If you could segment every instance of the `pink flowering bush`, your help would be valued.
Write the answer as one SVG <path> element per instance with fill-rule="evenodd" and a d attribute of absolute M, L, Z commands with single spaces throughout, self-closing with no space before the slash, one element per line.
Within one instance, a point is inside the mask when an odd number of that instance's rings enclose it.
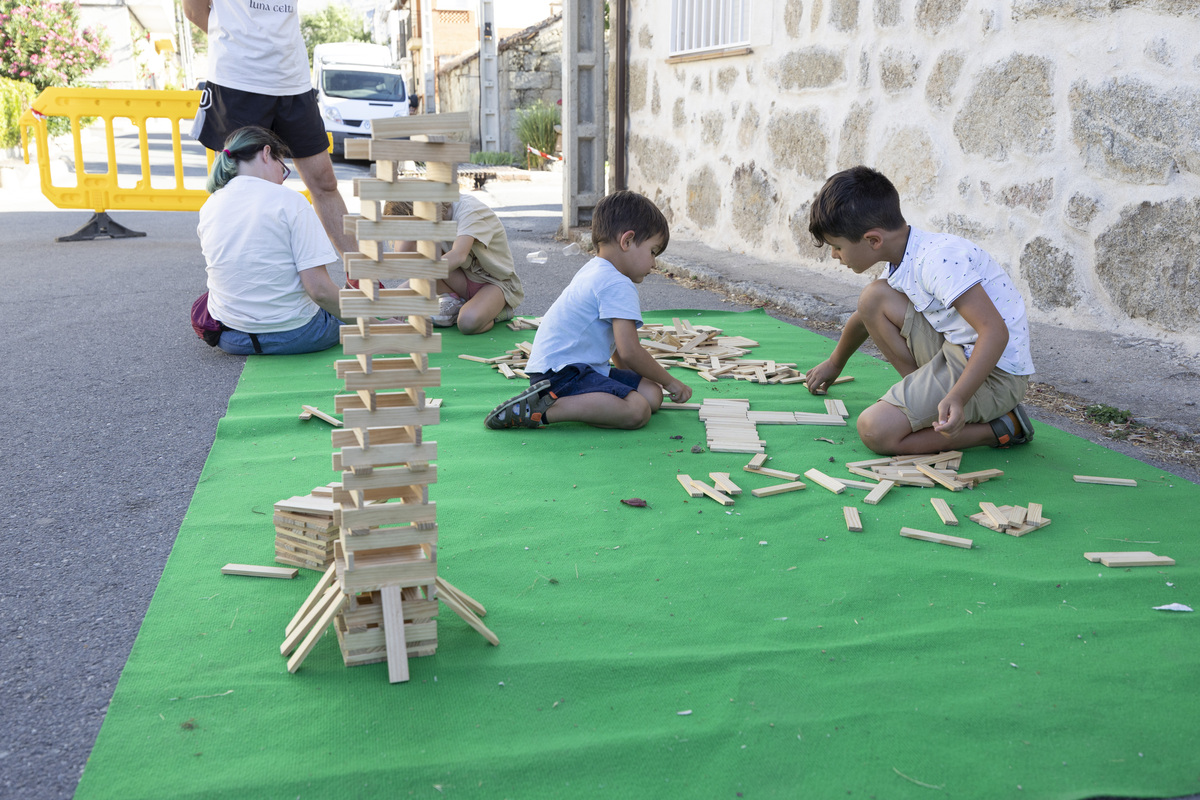
<path fill-rule="evenodd" d="M 22 0 L 0 0 L 0 76 L 33 84 L 39 91 L 50 86 L 77 86 L 87 74 L 109 60 L 106 51 L 108 42 L 102 33 L 79 26 L 79 5 L 73 0 L 41 0 L 32 4 Z"/>

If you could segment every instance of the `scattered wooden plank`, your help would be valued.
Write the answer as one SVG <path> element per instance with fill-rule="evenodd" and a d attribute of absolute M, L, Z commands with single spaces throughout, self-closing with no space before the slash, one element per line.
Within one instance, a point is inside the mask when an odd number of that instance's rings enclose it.
<path fill-rule="evenodd" d="M 725 495 L 718 491 L 713 487 L 701 481 L 693 479 L 691 482 L 692 487 L 699 489 L 705 495 L 724 506 L 732 506 L 735 502 L 732 498 Z"/>
<path fill-rule="evenodd" d="M 1009 518 L 992 503 L 988 502 L 982 502 L 979 504 L 983 514 L 990 520 L 997 530 L 1002 530 L 1008 527 L 1010 524 Z"/>
<path fill-rule="evenodd" d="M 695 498 L 703 497 L 704 493 L 693 485 L 692 479 L 689 475 L 683 474 L 677 474 L 675 477 L 690 497 Z"/>
<path fill-rule="evenodd" d="M 1100 559 L 1100 563 L 1108 567 L 1164 566 L 1176 565 L 1175 559 L 1163 556 L 1131 556 L 1127 554 L 1111 554 Z"/>
<path fill-rule="evenodd" d="M 222 574 L 286 579 L 294 578 L 299 574 L 297 569 L 280 567 L 239 564 L 230 563 L 221 568 Z"/>
<path fill-rule="evenodd" d="M 825 474 L 819 470 L 814 468 L 806 471 L 804 476 L 835 494 L 842 494 L 845 490 L 845 485 L 839 481 Z"/>
<path fill-rule="evenodd" d="M 911 538 L 968 549 L 973 548 L 973 541 L 969 539 L 904 527 L 900 530 L 900 535 L 906 538 Z"/>
<path fill-rule="evenodd" d="M 314 416 L 330 424 L 335 427 L 342 427 L 342 421 L 320 410 L 314 406 L 308 405 L 302 405 L 302 411 L 298 418 L 302 420 L 308 420 Z"/>
<path fill-rule="evenodd" d="M 722 492 L 728 495 L 734 496 L 742 494 L 742 489 L 730 480 L 730 474 L 726 472 L 710 472 L 709 476 L 713 481 L 715 486 Z"/>
<path fill-rule="evenodd" d="M 851 506 L 844 506 L 843 511 L 845 520 L 848 531 L 853 532 L 861 532 L 863 529 L 858 509 Z"/>
<path fill-rule="evenodd" d="M 1126 486 L 1137 487 L 1137 480 L 1131 479 L 1078 475 L 1073 475 L 1074 482 L 1081 483 L 1096 484 L 1118 486 Z"/>
<path fill-rule="evenodd" d="M 870 492 L 879 486 L 878 481 L 860 481 L 851 479 L 835 478 L 848 488 L 854 488 Z"/>
<path fill-rule="evenodd" d="M 965 487 L 965 485 L 956 480 L 946 477 L 939 471 L 924 464 L 918 463 L 913 465 L 919 472 L 929 478 L 933 481 L 952 491 L 962 491 Z"/>
<path fill-rule="evenodd" d="M 945 500 L 941 498 L 932 498 L 931 503 L 933 507 L 938 514 L 943 524 L 948 525 L 955 526 L 959 525 L 959 521 Z"/>
<path fill-rule="evenodd" d="M 760 454 L 750 460 L 750 462 L 745 466 L 752 471 L 760 469 L 766 462 L 769 457 L 764 454 Z"/>
<path fill-rule="evenodd" d="M 1103 551 L 1099 552 L 1084 552 L 1085 559 L 1094 563 L 1100 562 L 1105 558 L 1109 558 L 1124 557 L 1132 559 L 1137 558 L 1158 558 L 1153 552 L 1147 551 Z"/>
<path fill-rule="evenodd" d="M 786 471 L 762 467 L 755 469 L 747 465 L 743 469 L 749 473 L 758 474 L 790 481 L 795 481 L 799 479 L 800 474 Z"/>
<path fill-rule="evenodd" d="M 807 488 L 805 483 L 797 481 L 784 483 L 752 490 L 751 493 L 756 498 L 766 497 L 800 490 Z"/>
<path fill-rule="evenodd" d="M 1026 521 L 1032 524 L 1039 524 L 1043 521 L 1042 512 L 1043 508 L 1041 503 L 1028 503 Z"/>
<path fill-rule="evenodd" d="M 338 612 L 342 609 L 347 600 L 347 594 L 338 590 L 332 601 L 317 620 L 299 646 L 287 662 L 288 673 L 294 673 L 301 665 L 316 644 L 320 640 Z"/>
<path fill-rule="evenodd" d="M 895 482 L 888 480 L 882 480 L 863 500 L 864 503 L 874 505 L 884 498 L 895 485 Z"/>

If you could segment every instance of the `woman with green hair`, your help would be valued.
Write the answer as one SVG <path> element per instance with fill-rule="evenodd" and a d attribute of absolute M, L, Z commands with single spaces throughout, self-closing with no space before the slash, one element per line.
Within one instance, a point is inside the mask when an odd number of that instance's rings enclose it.
<path fill-rule="evenodd" d="M 339 291 L 329 276 L 328 265 L 340 260 L 313 208 L 300 193 L 282 185 L 290 172 L 283 160 L 289 155 L 286 145 L 272 132 L 253 125 L 233 131 L 214 160 L 206 187 L 211 195 L 199 212 L 198 233 L 207 266 L 208 312 L 222 327 L 217 346 L 230 354 L 288 354 L 320 351 L 339 343 Z"/>

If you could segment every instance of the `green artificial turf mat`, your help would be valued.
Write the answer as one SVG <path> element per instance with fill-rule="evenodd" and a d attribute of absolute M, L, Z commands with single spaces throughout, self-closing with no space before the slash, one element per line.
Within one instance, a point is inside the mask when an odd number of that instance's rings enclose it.
<path fill-rule="evenodd" d="M 1028 447 L 968 450 L 961 470 L 1003 468 L 1005 476 L 964 492 L 897 487 L 876 507 L 856 488 L 836 496 L 810 482 L 805 491 L 754 499 L 749 490 L 777 482 L 742 471 L 749 455 L 691 452 L 705 432 L 694 411 L 662 411 L 638 432 L 614 432 L 575 426 L 492 432 L 481 424 L 487 410 L 525 386 L 456 354 L 495 356 L 534 336 L 500 327 L 476 338 L 443 331 L 441 424 L 423 432 L 438 443 L 439 574 L 484 604 L 501 645 L 494 648 L 442 606 L 436 656 L 412 659 L 409 683 L 389 685 L 386 664 L 345 668 L 331 632 L 293 675 L 278 652 L 284 628 L 319 576 L 308 570 L 292 581 L 223 576 L 224 563 L 273 564 L 272 503 L 333 480 L 329 425 L 296 419 L 302 403 L 332 411 L 338 350 L 307 356 L 248 359 L 79 786 L 77 798 L 714 797 L 1010 798 L 1165 797 L 1200 791 L 1198 617 L 1152 607 L 1199 601 L 1198 486 L 1042 424 Z M 842 464 L 871 457 L 854 433 L 849 427 L 761 425 L 772 467 L 850 477 Z M 647 322 L 680 316 L 761 342 L 753 356 L 811 366 L 828 354 L 833 342 L 756 313 L 676 312 L 647 313 Z M 725 379 L 712 385 L 685 371 L 695 397 L 749 398 L 757 410 L 824 411 L 824 403 L 798 386 L 762 386 Z M 980 502 L 1042 505 L 1052 525 L 1017 539 L 967 521 Z M 845 371 L 857 379 L 832 390 L 856 416 L 892 383 L 890 367 L 858 356 Z M 731 508 L 685 495 L 674 475 L 726 471 L 745 491 Z M 1109 569 L 1083 560 L 1084 551 L 1149 550 L 1176 558 L 1174 568 Z M 902 525 L 972 538 L 970 551 L 899 537 Z M 1134 478 L 1137 488 L 1075 484 L 1075 473 Z M 943 528 L 929 498 L 948 500 L 962 524 Z M 859 507 L 865 531 L 846 532 L 842 506 Z M 620 503 L 637 496 L 646 509 Z"/>

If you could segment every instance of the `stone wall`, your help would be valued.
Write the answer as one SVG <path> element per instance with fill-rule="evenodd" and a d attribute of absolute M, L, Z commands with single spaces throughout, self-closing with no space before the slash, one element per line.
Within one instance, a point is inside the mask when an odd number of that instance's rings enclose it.
<path fill-rule="evenodd" d="M 919 227 L 967 236 L 989 250 L 1023 289 L 1034 319 L 1200 341 L 1200 0 L 984 0 L 785 0 L 757 5 L 749 55 L 669 63 L 670 3 L 631 0 L 629 185 L 658 201 L 671 220 L 673 233 L 726 250 L 843 273 L 825 250 L 815 250 L 807 233 L 808 204 L 829 173 L 863 162 L 882 170 L 897 184 L 908 220 Z"/>
<path fill-rule="evenodd" d="M 497 45 L 498 55 L 500 118 L 499 150 L 513 153 L 524 163 L 524 149 L 515 133 L 516 110 L 532 105 L 540 99 L 551 105 L 557 104 L 562 98 L 562 71 L 561 62 L 562 30 L 561 15 L 556 15 L 539 24 L 501 40 Z M 479 120 L 480 96 L 478 51 L 448 63 L 437 74 L 438 110 L 442 112 L 468 111 L 471 116 L 471 146 L 473 151 L 479 150 L 481 141 Z"/>

